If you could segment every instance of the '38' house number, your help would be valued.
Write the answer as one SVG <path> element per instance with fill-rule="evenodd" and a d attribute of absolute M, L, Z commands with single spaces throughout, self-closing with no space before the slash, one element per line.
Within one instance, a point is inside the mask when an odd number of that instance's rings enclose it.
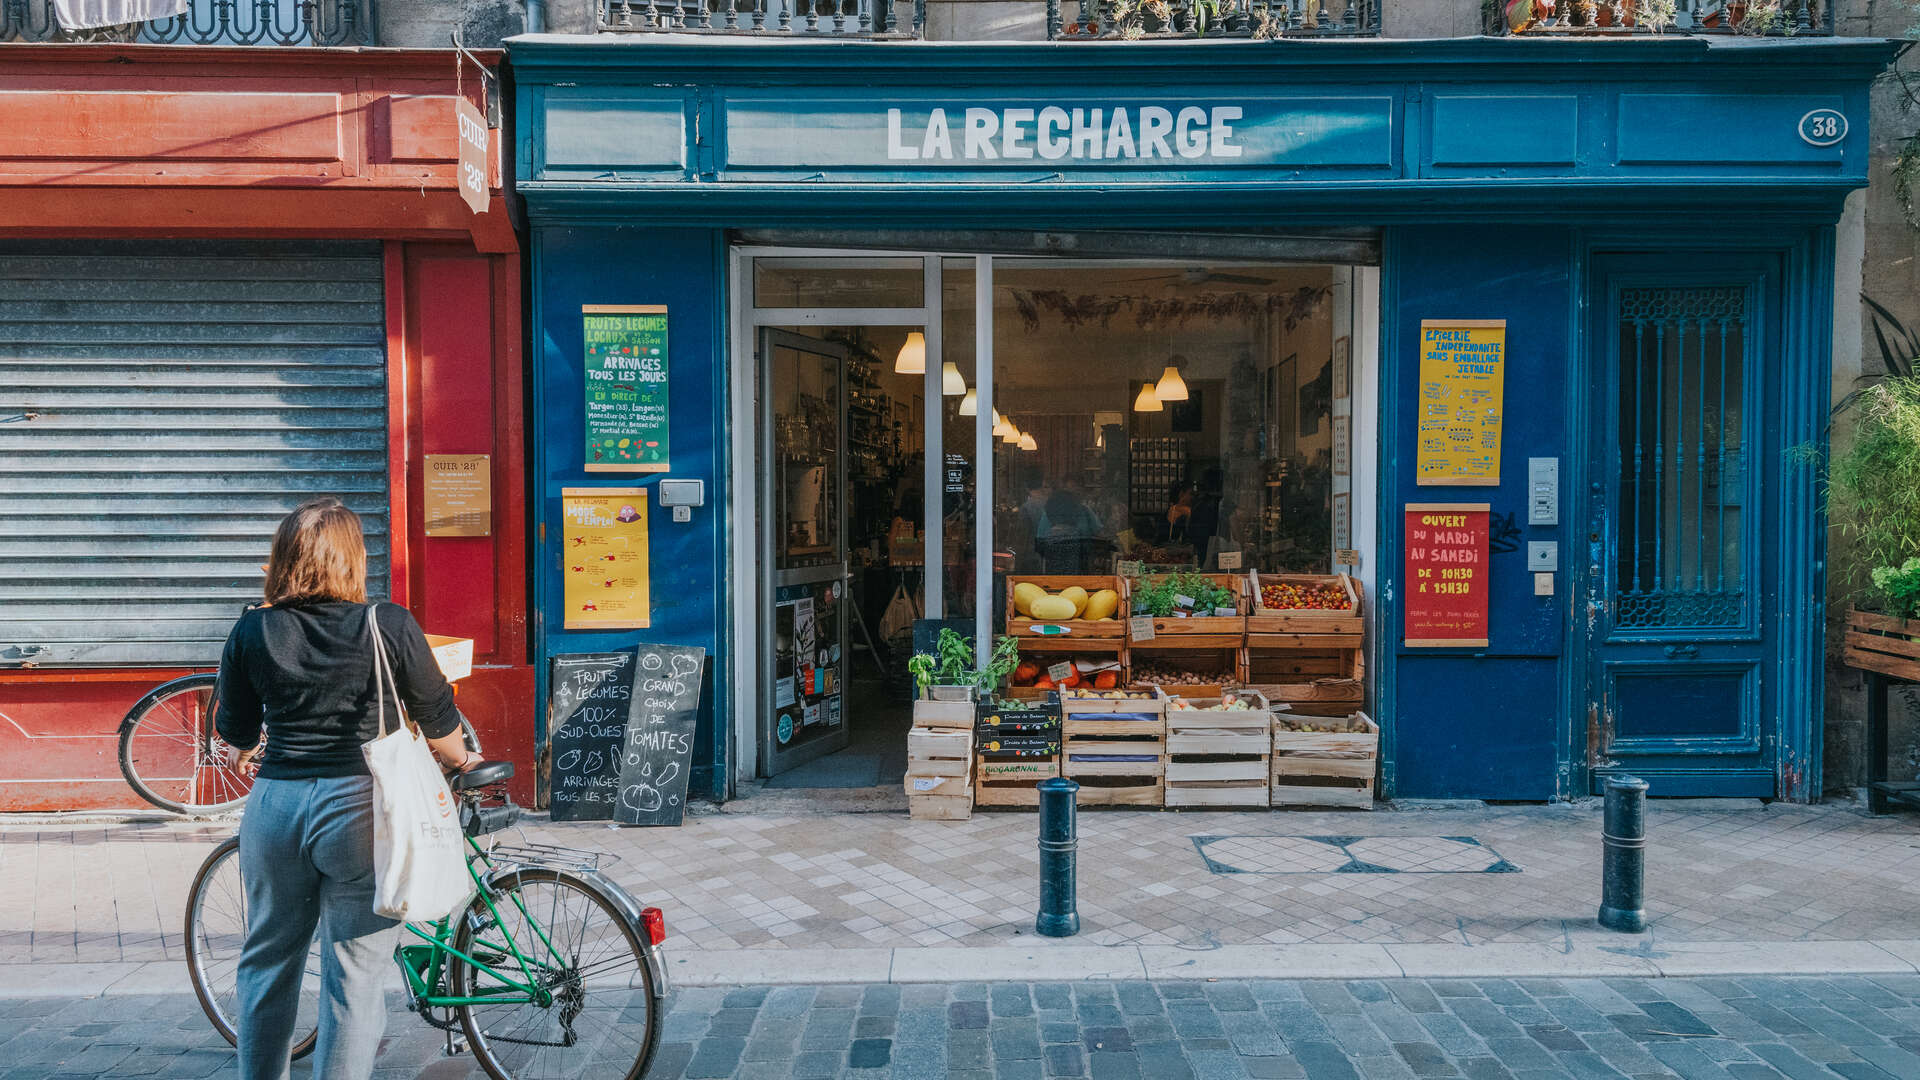
<path fill-rule="evenodd" d="M 1801 118 L 1798 127 L 1800 137 L 1808 144 L 1819 147 L 1833 146 L 1844 139 L 1848 130 L 1848 123 L 1845 115 L 1834 109 L 1821 108 L 1810 111 Z"/>

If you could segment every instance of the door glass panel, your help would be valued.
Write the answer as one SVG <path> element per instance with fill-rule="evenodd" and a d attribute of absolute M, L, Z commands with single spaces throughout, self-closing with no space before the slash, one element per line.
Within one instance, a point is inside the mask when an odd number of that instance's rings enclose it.
<path fill-rule="evenodd" d="M 1747 288 L 1735 287 L 1633 288 L 1622 290 L 1617 321 L 1620 360 L 1619 393 L 1616 625 L 1622 628 L 1737 628 L 1746 624 L 1742 539 L 1746 518 L 1744 435 L 1745 352 L 1751 304 Z"/>
<path fill-rule="evenodd" d="M 926 303 L 923 290 L 924 260 L 917 257 L 853 258 L 756 258 L 753 262 L 754 306 L 765 308 L 920 308 Z"/>
<path fill-rule="evenodd" d="M 772 350 L 770 370 L 774 452 L 774 540 L 778 570 L 837 564 L 842 503 L 840 488 L 841 363 L 838 358 L 776 345 Z"/>

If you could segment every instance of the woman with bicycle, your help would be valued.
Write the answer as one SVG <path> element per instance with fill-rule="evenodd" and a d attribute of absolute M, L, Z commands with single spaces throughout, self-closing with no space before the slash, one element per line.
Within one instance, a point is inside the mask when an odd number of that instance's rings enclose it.
<path fill-rule="evenodd" d="M 258 768 L 238 838 L 248 917 L 237 973 L 238 1045 L 242 1080 L 283 1080 L 288 1075 L 301 979 L 316 930 L 321 936 L 322 981 L 315 1080 L 362 1080 L 370 1076 L 386 1020 L 384 990 L 397 922 L 374 913 L 374 790 L 361 747 L 378 736 L 374 648 L 367 608 L 365 547 L 358 516 L 333 498 L 301 505 L 280 523 L 273 540 L 261 605 L 244 612 L 225 645 L 218 676 L 216 723 L 233 768 Z M 374 619 L 390 656 L 395 688 L 409 715 L 442 763 L 459 770 L 472 764 L 452 692 L 414 618 L 399 605 L 381 604 Z"/>

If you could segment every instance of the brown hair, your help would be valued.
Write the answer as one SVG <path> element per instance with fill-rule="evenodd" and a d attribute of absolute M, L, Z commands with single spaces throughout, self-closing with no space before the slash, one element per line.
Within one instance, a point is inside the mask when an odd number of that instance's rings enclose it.
<path fill-rule="evenodd" d="M 264 586 L 264 601 L 273 605 L 326 600 L 366 603 L 366 553 L 359 517 L 335 498 L 324 498 L 301 505 L 281 521 L 274 536 Z"/>

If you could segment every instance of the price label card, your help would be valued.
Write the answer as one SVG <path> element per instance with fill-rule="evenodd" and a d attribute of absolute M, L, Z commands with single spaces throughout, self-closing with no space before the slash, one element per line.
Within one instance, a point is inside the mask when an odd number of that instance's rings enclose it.
<path fill-rule="evenodd" d="M 1354 549 L 1337 549 L 1334 554 L 1334 562 L 1338 565 L 1358 568 L 1360 564 L 1359 552 Z"/>
<path fill-rule="evenodd" d="M 1130 617 L 1128 633 L 1130 638 L 1136 641 L 1145 641 L 1154 639 L 1154 618 L 1149 615 Z"/>
<path fill-rule="evenodd" d="M 1239 551 L 1222 551 L 1217 554 L 1218 567 L 1222 570 L 1237 570 L 1242 568 L 1243 553 Z"/>
<path fill-rule="evenodd" d="M 1123 577 L 1136 578 L 1142 574 L 1142 562 L 1138 560 L 1119 560 L 1116 564 L 1116 574 Z"/>
<path fill-rule="evenodd" d="M 1219 607 L 1214 609 L 1213 615 L 1221 617 L 1232 617 L 1238 614 L 1237 609 L 1233 607 Z"/>
<path fill-rule="evenodd" d="M 1176 594 L 1174 598 L 1174 602 L 1176 606 L 1184 608 L 1191 609 L 1195 606 L 1196 602 L 1195 598 L 1181 594 Z"/>
<path fill-rule="evenodd" d="M 1075 668 L 1071 661 L 1059 662 L 1048 667 L 1048 677 L 1057 684 L 1065 681 L 1074 674 Z"/>

